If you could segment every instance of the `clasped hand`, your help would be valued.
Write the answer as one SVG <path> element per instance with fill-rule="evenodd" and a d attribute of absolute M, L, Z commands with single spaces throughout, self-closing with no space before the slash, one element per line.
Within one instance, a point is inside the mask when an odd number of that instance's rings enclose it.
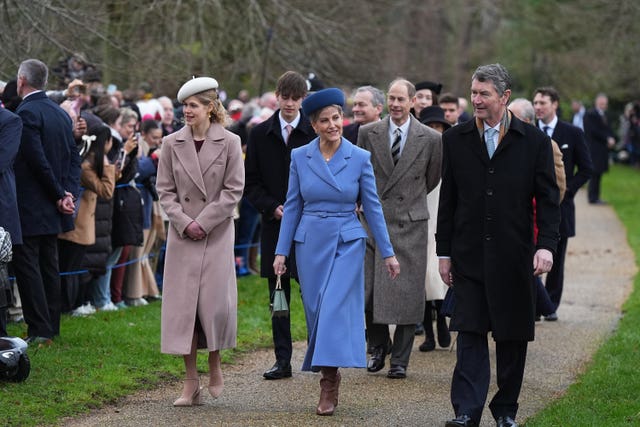
<path fill-rule="evenodd" d="M 66 191 L 64 196 L 56 202 L 57 210 L 63 214 L 69 215 L 74 213 L 75 209 L 75 205 L 72 194 Z"/>
<path fill-rule="evenodd" d="M 201 240 L 205 238 L 206 237 L 206 233 L 202 228 L 196 221 L 192 221 L 186 228 L 184 232 L 187 236 L 193 240 Z"/>

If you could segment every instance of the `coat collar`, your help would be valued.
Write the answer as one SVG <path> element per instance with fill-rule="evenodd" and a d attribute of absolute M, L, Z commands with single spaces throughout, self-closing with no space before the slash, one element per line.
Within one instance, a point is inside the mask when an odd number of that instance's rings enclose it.
<path fill-rule="evenodd" d="M 425 126 L 412 116 L 410 116 L 410 123 L 406 141 L 398 163 L 394 165 L 391 153 L 389 137 L 390 118 L 388 117 L 378 123 L 380 124 L 372 129 L 372 154 L 375 156 L 377 165 L 381 167 L 382 171 L 388 178 L 385 186 L 381 190 L 381 194 L 383 194 L 395 185 L 400 179 L 412 166 L 414 161 L 425 148 L 427 143 L 427 134 L 425 130 Z"/>
<path fill-rule="evenodd" d="M 216 159 L 220 156 L 224 149 L 224 140 L 225 136 L 224 129 L 220 124 L 214 123 L 209 127 L 199 154 L 195 151 L 195 145 L 190 126 L 185 126 L 176 132 L 176 140 L 174 148 L 177 157 L 191 179 L 202 193 L 206 196 L 206 185 L 205 187 L 203 176 Z"/>
<path fill-rule="evenodd" d="M 484 140 L 484 126 L 482 120 L 476 118 L 458 125 L 462 134 L 469 133 L 475 133 L 475 136 L 472 136 L 473 140 L 471 144 L 472 149 L 483 162 L 487 164 L 494 158 L 511 145 L 513 141 L 512 132 L 524 135 L 525 131 L 524 127 L 526 124 L 520 120 L 507 110 L 505 116 L 502 121 L 499 137 L 499 143 L 492 159 L 489 159 Z"/>
<path fill-rule="evenodd" d="M 280 141 L 284 143 L 282 136 L 279 115 L 280 111 L 279 109 L 268 119 L 269 123 L 266 133 L 268 134 L 272 133 Z M 297 127 L 292 130 L 292 137 L 295 132 L 300 131 L 307 135 L 315 135 L 315 134 L 306 115 L 300 109 L 300 120 Z"/>
<path fill-rule="evenodd" d="M 340 146 L 329 163 L 325 161 L 319 149 L 319 138 L 314 139 L 304 148 L 307 159 L 307 163 L 310 169 L 319 177 L 328 184 L 342 192 L 342 188 L 334 177 L 347 166 L 347 160 L 351 157 L 353 149 L 353 144 L 343 137 Z"/>

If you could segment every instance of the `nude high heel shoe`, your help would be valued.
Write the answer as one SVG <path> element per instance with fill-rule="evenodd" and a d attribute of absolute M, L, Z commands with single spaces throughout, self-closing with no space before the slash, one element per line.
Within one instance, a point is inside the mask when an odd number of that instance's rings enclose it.
<path fill-rule="evenodd" d="M 199 385 L 199 379 L 192 379 L 188 378 L 184 380 L 185 382 L 190 381 L 196 381 L 197 385 L 196 389 L 190 397 L 182 397 L 182 396 L 173 402 L 173 407 L 187 407 L 199 405 L 202 405 L 201 389 Z"/>
<path fill-rule="evenodd" d="M 208 390 L 211 396 L 215 399 L 216 399 L 222 394 L 224 387 L 224 383 L 222 377 L 222 375 L 220 375 L 219 383 L 218 381 L 213 382 L 210 377 L 210 379 L 209 383 Z"/>

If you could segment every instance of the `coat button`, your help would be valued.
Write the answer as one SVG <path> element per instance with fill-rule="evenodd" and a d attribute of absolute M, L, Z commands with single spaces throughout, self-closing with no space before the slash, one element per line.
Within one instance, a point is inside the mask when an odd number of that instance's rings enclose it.
<path fill-rule="evenodd" d="M 490 215 L 486 215 L 486 220 L 488 221 L 490 221 L 494 218 Z"/>
<path fill-rule="evenodd" d="M 495 173 L 495 169 L 493 168 L 489 168 L 488 171 L 489 174 L 493 174 Z"/>
<path fill-rule="evenodd" d="M 203 202 L 206 202 L 206 198 L 201 198 L 202 203 Z"/>
<path fill-rule="evenodd" d="M 185 197 L 184 199 L 187 203 L 188 201 L 189 203 L 190 199 L 189 197 Z"/>
<path fill-rule="evenodd" d="M 488 196 L 492 196 L 493 195 L 493 191 L 492 189 L 488 189 L 487 188 L 486 193 Z"/>
<path fill-rule="evenodd" d="M 404 227 L 404 223 L 400 223 L 398 224 L 399 228 L 403 228 Z"/>
<path fill-rule="evenodd" d="M 399 201 L 403 201 L 404 200 L 403 196 L 399 196 L 398 199 Z"/>
<path fill-rule="evenodd" d="M 487 241 L 489 241 L 493 238 L 489 235 L 485 235 L 485 240 Z"/>

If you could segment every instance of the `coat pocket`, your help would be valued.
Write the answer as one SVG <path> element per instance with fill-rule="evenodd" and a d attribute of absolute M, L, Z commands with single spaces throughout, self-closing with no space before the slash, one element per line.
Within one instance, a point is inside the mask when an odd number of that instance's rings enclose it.
<path fill-rule="evenodd" d="M 348 229 L 344 229 L 340 231 L 340 235 L 343 242 L 347 242 L 363 238 L 367 238 L 367 234 L 365 230 L 360 226 Z"/>
<path fill-rule="evenodd" d="M 306 232 L 307 231 L 298 229 L 299 230 L 296 230 L 293 241 L 299 243 L 304 243 L 305 241 L 306 236 Z"/>
<path fill-rule="evenodd" d="M 411 221 L 425 221 L 429 219 L 429 213 L 427 209 L 415 209 L 417 210 L 409 211 L 409 217 Z"/>

